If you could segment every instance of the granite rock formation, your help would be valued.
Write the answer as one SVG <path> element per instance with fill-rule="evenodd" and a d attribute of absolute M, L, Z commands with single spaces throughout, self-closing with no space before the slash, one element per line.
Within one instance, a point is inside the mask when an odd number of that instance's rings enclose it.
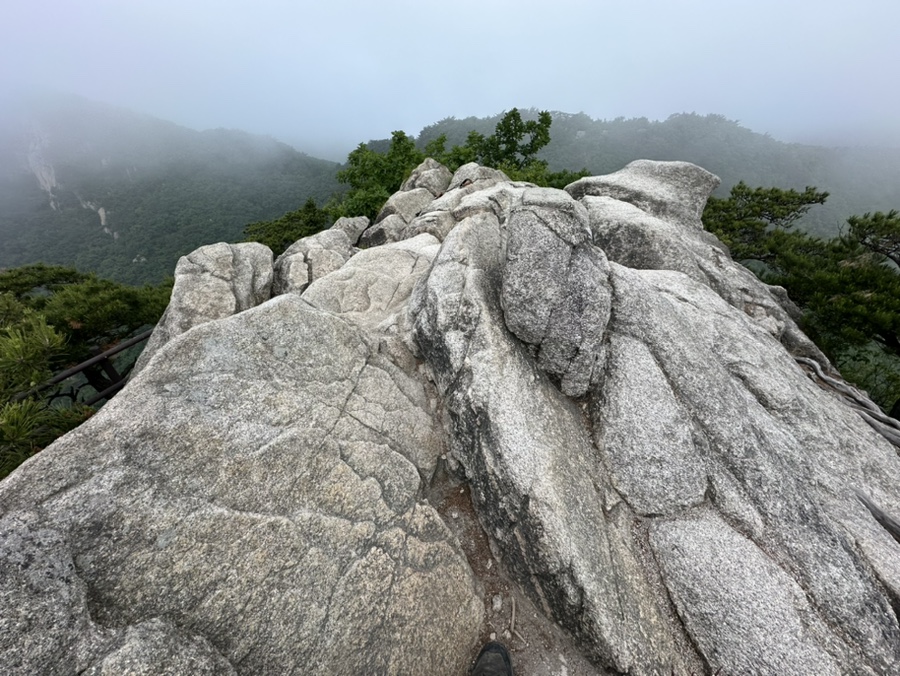
<path fill-rule="evenodd" d="M 548 673 L 554 659 L 574 673 L 892 674 L 900 670 L 900 527 L 900 460 L 891 441 L 900 425 L 863 404 L 862 413 L 845 402 L 846 388 L 823 355 L 798 328 L 784 290 L 766 286 L 731 260 L 725 247 L 702 229 L 699 216 L 717 178 L 693 164 L 640 161 L 610 176 L 581 179 L 563 191 L 514 182 L 495 170 L 467 164 L 454 175 L 429 159 L 392 198 L 373 225 L 347 221 L 296 244 L 275 263 L 258 245 L 207 246 L 180 262 L 171 304 L 135 379 L 92 419 L 20 467 L 0 485 L 0 658 L 5 673 L 175 673 L 187 664 L 194 673 L 463 674 L 480 641 L 495 632 L 527 673 Z"/>

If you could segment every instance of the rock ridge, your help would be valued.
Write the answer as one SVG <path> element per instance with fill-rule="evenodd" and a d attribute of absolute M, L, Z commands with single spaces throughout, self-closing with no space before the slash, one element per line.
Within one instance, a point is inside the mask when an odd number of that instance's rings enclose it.
<path fill-rule="evenodd" d="M 210 245 L 180 260 L 172 300 L 130 384 L 92 419 L 30 460 L 0 484 L 0 661 L 9 673 L 153 673 L 190 668 L 200 673 L 464 673 L 479 641 L 494 633 L 509 644 L 522 673 L 739 673 L 892 674 L 900 670 L 900 572 L 898 460 L 890 419 L 869 408 L 863 393 L 850 393 L 867 418 L 845 403 L 847 392 L 826 358 L 799 329 L 788 297 L 735 264 L 699 219 L 717 177 L 688 163 L 638 161 L 609 176 L 583 178 L 561 191 L 509 180 L 502 172 L 469 164 L 454 173 L 427 159 L 389 200 L 374 223 L 350 218 L 294 244 L 276 262 L 261 244 Z"/>

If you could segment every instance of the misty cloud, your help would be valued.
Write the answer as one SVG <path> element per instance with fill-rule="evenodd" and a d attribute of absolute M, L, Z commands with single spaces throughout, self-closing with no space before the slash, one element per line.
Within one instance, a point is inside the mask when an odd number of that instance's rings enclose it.
<path fill-rule="evenodd" d="M 640 117 L 663 119 L 676 112 L 719 113 L 779 139 L 829 143 L 886 142 L 900 146 L 900 95 L 895 72 L 900 46 L 893 33 L 900 19 L 900 5 L 892 0 L 715 2 L 711 0 L 613 2 L 565 0 L 559 2 L 458 0 L 431 4 L 407 1 L 300 3 L 275 0 L 186 3 L 172 1 L 34 0 L 6 7 L 0 30 L 0 86 L 29 85 L 68 91 L 165 118 L 193 128 L 238 128 L 281 138 L 313 154 L 341 160 L 358 141 L 387 137 L 394 128 L 416 133 L 424 126 L 447 116 L 490 115 L 515 106 L 585 113 L 595 118 Z"/>

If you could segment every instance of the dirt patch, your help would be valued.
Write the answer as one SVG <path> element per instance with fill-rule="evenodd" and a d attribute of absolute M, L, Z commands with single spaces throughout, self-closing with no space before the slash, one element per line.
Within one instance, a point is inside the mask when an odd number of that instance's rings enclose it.
<path fill-rule="evenodd" d="M 485 612 L 480 634 L 481 644 L 493 639 L 503 643 L 509 650 L 516 676 L 580 676 L 613 674 L 592 664 L 555 622 L 546 617 L 525 597 L 504 568 L 488 536 L 480 525 L 472 503 L 470 490 L 466 483 L 445 472 L 439 472 L 439 478 L 432 485 L 428 498 L 457 537 L 480 586 Z"/>

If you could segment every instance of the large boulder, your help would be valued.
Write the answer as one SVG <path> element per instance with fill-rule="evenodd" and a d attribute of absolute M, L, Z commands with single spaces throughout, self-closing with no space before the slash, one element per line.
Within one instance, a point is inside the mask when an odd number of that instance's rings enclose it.
<path fill-rule="evenodd" d="M 684 227 L 702 229 L 701 217 L 708 195 L 719 185 L 719 178 L 698 166 L 684 162 L 661 162 L 637 159 L 621 170 L 605 176 L 581 178 L 565 188 L 577 199 L 592 195 L 608 195 L 618 200 L 635 205 L 650 215 L 667 220 Z"/>
<path fill-rule="evenodd" d="M 900 671 L 900 501 L 898 453 L 861 394 L 862 412 L 844 403 L 848 388 L 797 325 L 783 290 L 763 284 L 734 262 L 698 220 L 716 177 L 691 164 L 642 161 L 608 177 L 584 178 L 561 191 L 508 181 L 500 172 L 468 164 L 408 223 L 401 209 L 383 218 L 395 240 L 357 252 L 343 226 L 295 248 L 298 284 L 283 257 L 277 266 L 279 297 L 267 299 L 265 251 L 217 245 L 186 258 L 155 354 L 122 392 L 89 421 L 30 460 L 0 484 L 0 663 L 12 674 L 49 673 L 464 673 L 479 641 L 493 635 L 507 642 L 522 673 L 613 673 L 892 674 Z M 429 164 L 403 187 L 436 195 L 430 179 L 447 174 Z"/>
<path fill-rule="evenodd" d="M 579 201 L 586 207 L 594 244 L 613 261 L 634 269 L 662 269 L 682 272 L 699 283 L 709 286 L 728 303 L 744 312 L 791 349 L 794 354 L 807 356 L 827 364 L 826 358 L 808 337 L 799 330 L 792 316 L 798 315 L 783 290 L 763 284 L 747 269 L 734 264 L 721 242 L 707 231 L 655 216 L 628 202 L 610 196 L 623 192 L 623 181 L 620 176 L 611 188 L 601 180 L 589 181 L 584 179 L 566 188 L 575 195 L 587 186 L 591 192 Z M 652 196 L 652 184 L 648 187 L 646 181 L 639 181 L 629 191 L 633 201 L 654 204 L 662 198 Z M 693 197 L 699 204 L 690 204 L 683 195 L 679 207 L 690 214 L 701 213 L 706 197 L 701 193 Z M 698 176 L 697 167 L 689 173 Z M 715 183 L 707 178 L 706 183 L 711 186 Z"/>
<path fill-rule="evenodd" d="M 348 228 L 358 224 L 349 223 L 345 220 L 337 223 L 331 228 L 301 239 L 293 244 L 279 256 L 274 265 L 273 296 L 285 293 L 302 293 L 310 283 L 340 268 L 352 257 L 356 250 L 347 232 Z M 367 223 L 369 219 L 362 219 Z"/>
<path fill-rule="evenodd" d="M 439 197 L 448 187 L 452 179 L 452 173 L 449 169 L 432 158 L 426 158 L 411 174 L 401 186 L 400 191 L 407 191 L 419 188 L 425 188 L 435 197 Z"/>
<path fill-rule="evenodd" d="M 332 226 L 332 228 L 342 230 L 347 235 L 351 245 L 356 245 L 360 236 L 368 227 L 370 223 L 368 217 L 362 216 L 357 217 L 340 217 Z"/>
<path fill-rule="evenodd" d="M 500 170 L 482 166 L 474 162 L 470 162 L 460 167 L 453 175 L 448 186 L 448 190 L 453 190 L 475 184 L 477 188 L 482 189 L 500 182 L 508 182 L 509 178 Z"/>
<path fill-rule="evenodd" d="M 559 380 L 563 393 L 573 397 L 583 396 L 591 386 L 599 383 L 603 366 L 603 340 L 610 313 L 609 265 L 603 252 L 590 244 L 591 233 L 586 210 L 561 190 L 533 188 L 523 192 L 517 205 L 510 209 L 507 226 L 506 261 L 503 267 L 500 299 L 507 327 L 523 342 L 539 347 L 536 361 L 540 368 Z"/>
<path fill-rule="evenodd" d="M 273 256 L 270 248 L 258 243 L 227 244 L 220 243 L 202 247 L 178 260 L 175 271 L 175 280 L 169 304 L 132 371 L 136 375 L 167 342 L 194 327 L 210 321 L 227 317 L 260 304 L 271 296 L 273 281 Z"/>
<path fill-rule="evenodd" d="M 450 211 L 442 210 L 425 213 L 413 219 L 403 231 L 403 238 L 411 238 L 424 233 L 434 236 L 438 241 L 442 241 L 446 236 L 456 225 L 458 221 Z"/>
<path fill-rule="evenodd" d="M 399 241 L 405 238 L 405 233 L 409 224 L 401 215 L 394 213 L 387 215 L 364 231 L 359 240 L 359 245 L 364 248 L 368 248 Z"/>
<path fill-rule="evenodd" d="M 412 188 L 407 190 L 400 190 L 390 197 L 380 211 L 375 221 L 376 224 L 392 215 L 398 215 L 406 224 L 411 221 L 427 206 L 431 203 L 435 196 L 428 188 Z"/>
<path fill-rule="evenodd" d="M 557 198 L 557 207 L 536 211 L 529 203 L 553 203 L 552 193 L 531 199 L 528 191 L 510 208 L 505 227 L 489 208 L 462 221 L 446 238 L 431 273 L 416 287 L 411 306 L 418 349 L 431 368 L 449 416 L 453 452 L 464 467 L 484 529 L 494 537 L 516 579 L 541 608 L 576 637 L 597 663 L 621 673 L 664 673 L 703 670 L 745 673 L 893 673 L 900 663 L 900 630 L 893 610 L 900 563 L 898 545 L 854 494 L 866 486 L 891 513 L 900 513 L 900 498 L 893 479 L 900 467 L 895 449 L 840 400 L 811 382 L 786 347 L 797 347 L 799 330 L 768 289 L 738 268 L 708 235 L 693 236 L 703 201 L 716 182 L 693 165 L 641 163 L 633 174 L 583 181 L 593 189 L 569 189 L 587 205 Z M 545 335 L 563 324 L 552 316 L 590 315 L 591 300 L 601 310 L 608 295 L 612 311 L 595 315 L 602 338 L 576 389 L 543 356 Z M 637 269 L 610 262 L 605 273 L 600 251 L 574 288 L 569 274 L 579 249 L 597 251 L 588 241 L 613 229 L 650 230 L 649 241 L 668 239 L 674 251 L 651 259 L 657 269 Z M 605 190 L 628 200 L 603 204 L 604 218 L 589 200 Z M 559 334 L 569 339 L 569 355 L 585 335 L 577 324 Z M 649 268 L 644 252 L 629 252 L 639 268 Z M 746 305 L 761 300 L 765 313 L 749 312 Z M 690 274 L 704 268 L 720 270 L 718 275 Z"/>
<path fill-rule="evenodd" d="M 2 529 L 5 549 L 23 550 L 0 577 L 4 632 L 0 636 L 0 663 L 13 666 L 6 673 L 72 673 L 78 664 L 116 665 L 133 638 L 109 635 L 113 628 L 132 634 L 151 618 L 168 618 L 179 630 L 152 639 L 159 656 L 187 651 L 197 635 L 209 643 L 207 664 L 219 654 L 241 674 L 286 673 L 314 670 L 326 673 L 461 673 L 478 636 L 482 610 L 468 562 L 433 506 L 420 502 L 424 481 L 441 451 L 439 422 L 432 417 L 424 387 L 378 353 L 355 325 L 335 314 L 316 310 L 295 294 L 287 294 L 221 321 L 204 323 L 168 342 L 137 379 L 87 423 L 30 461 L 3 482 L 0 512 L 20 536 Z"/>

